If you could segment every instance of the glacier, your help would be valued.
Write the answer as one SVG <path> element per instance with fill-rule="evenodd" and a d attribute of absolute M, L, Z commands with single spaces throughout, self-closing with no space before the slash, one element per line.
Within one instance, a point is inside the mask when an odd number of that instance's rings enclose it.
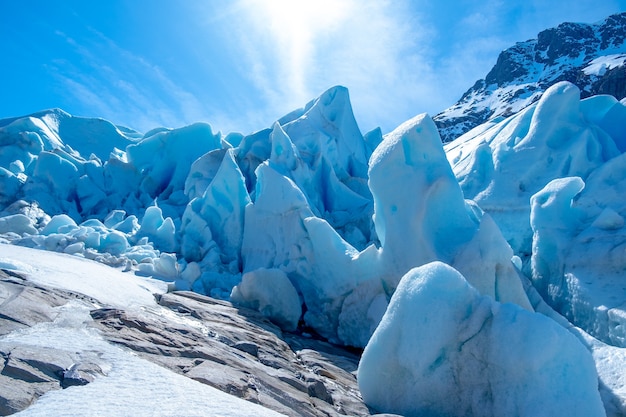
<path fill-rule="evenodd" d="M 455 269 L 441 262 L 434 262 L 411 270 L 402 279 L 379 326 L 364 351 L 358 370 L 359 387 L 366 402 L 377 408 L 406 416 L 542 416 L 565 415 L 588 417 L 605 415 L 597 387 L 597 376 L 592 357 L 575 336 L 552 320 L 540 314 L 530 312 L 510 303 L 500 304 L 490 297 L 482 295 Z"/>
<path fill-rule="evenodd" d="M 358 377 L 364 399 L 380 411 L 391 412 L 404 401 L 403 412 L 424 409 L 421 401 L 433 410 L 447 410 L 449 383 L 434 381 L 413 349 L 433 352 L 431 365 L 459 384 L 458 415 L 502 415 L 521 403 L 529 407 L 521 415 L 539 415 L 536 406 L 550 411 L 568 395 L 587 399 L 586 408 L 572 409 L 577 415 L 617 415 L 626 412 L 626 381 L 613 369 L 626 361 L 626 289 L 624 285 L 624 164 L 626 107 L 611 96 L 595 96 L 582 100 L 575 85 L 563 81 L 549 88 L 538 102 L 514 115 L 481 125 L 445 146 L 431 117 L 419 114 L 384 136 L 379 128 L 362 135 L 355 121 L 347 88 L 335 86 L 265 129 L 249 134 L 214 132 L 209 124 L 199 123 L 175 129 L 158 128 L 143 134 L 100 119 L 85 119 L 55 109 L 0 121 L 0 243 L 61 252 L 98 261 L 133 274 L 161 279 L 173 290 L 191 290 L 256 309 L 286 331 L 312 333 L 334 343 L 365 349 Z M 387 366 L 394 384 L 386 384 L 376 376 Z M 385 384 L 400 396 L 392 405 L 385 397 Z M 413 397 L 417 385 L 431 388 L 421 400 Z M 392 363 L 406 362 L 406 372 L 383 364 L 381 358 Z M 405 340 L 390 340 L 385 331 L 406 333 Z M 466 354 L 476 361 L 493 361 L 491 367 L 467 361 Z M 560 378 L 544 373 L 545 367 L 559 371 Z M 526 369 L 515 368 L 519 361 L 534 365 Z M 493 392 L 472 384 L 493 384 Z M 462 339 L 467 350 L 455 353 Z M 531 385 L 540 378 L 546 389 Z"/>
<path fill-rule="evenodd" d="M 624 160 L 620 148 L 624 147 L 623 132 L 618 126 L 623 123 L 626 107 L 610 96 L 594 96 L 580 101 L 579 89 L 568 82 L 560 82 L 548 89 L 540 101 L 517 114 L 498 123 L 469 132 L 458 140 L 445 146 L 447 156 L 466 197 L 472 199 L 495 220 L 503 234 L 523 263 L 523 270 L 554 309 L 565 315 L 574 323 L 604 342 L 624 347 L 624 312 L 626 296 L 619 251 L 624 242 L 621 231 L 624 212 L 619 193 Z"/>

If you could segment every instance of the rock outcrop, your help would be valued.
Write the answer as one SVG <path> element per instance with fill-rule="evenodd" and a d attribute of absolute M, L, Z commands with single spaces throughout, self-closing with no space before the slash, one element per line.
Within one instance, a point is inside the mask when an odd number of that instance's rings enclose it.
<path fill-rule="evenodd" d="M 90 313 L 92 320 L 86 326 L 97 329 L 105 340 L 134 352 L 141 357 L 200 382 L 290 416 L 365 416 L 371 413 L 361 399 L 355 376 L 360 352 L 339 348 L 307 334 L 285 333 L 258 312 L 233 306 L 229 303 L 190 292 L 175 292 L 156 296 L 161 310 L 127 310 L 105 306 L 97 300 L 76 293 L 44 287 L 30 282 L 27 277 L 15 272 L 0 270 L 0 335 L 7 335 L 16 330 L 56 320 L 59 307 L 73 300 L 93 306 Z M 0 353 L 3 359 L 0 372 L 0 415 L 7 415 L 23 410 L 48 391 L 86 384 L 100 377 L 106 377 L 107 364 L 99 356 L 97 351 L 74 351 L 17 344 L 4 337 L 0 342 Z"/>
<path fill-rule="evenodd" d="M 178 320 L 167 320 L 159 315 L 142 314 L 138 316 L 130 312 L 117 309 L 97 309 L 90 313 L 106 340 L 130 348 L 143 357 L 172 370 L 236 396 L 262 405 L 288 415 L 300 416 L 339 415 L 370 415 L 360 398 L 354 373 L 358 365 L 358 355 L 316 339 L 292 333 L 285 333 L 258 312 L 234 307 L 230 303 L 189 292 L 174 292 L 159 296 L 158 304 L 177 313 Z"/>
<path fill-rule="evenodd" d="M 9 415 L 27 408 L 32 402 L 48 391 L 86 384 L 93 381 L 96 376 L 104 375 L 102 362 L 95 352 L 77 352 L 60 349 L 17 344 L 10 340 L 0 339 L 0 356 L 3 360 L 0 364 L 0 416 Z M 39 323 L 53 321 L 58 313 L 57 308 L 72 300 L 80 300 L 93 301 L 80 294 L 38 286 L 31 283 L 23 276 L 11 271 L 0 270 L 0 336 L 5 336 L 13 331 L 30 327 Z"/>

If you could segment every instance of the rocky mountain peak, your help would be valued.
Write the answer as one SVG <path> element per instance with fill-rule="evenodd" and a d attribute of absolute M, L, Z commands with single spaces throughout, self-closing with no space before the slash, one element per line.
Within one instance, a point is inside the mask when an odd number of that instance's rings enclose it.
<path fill-rule="evenodd" d="M 518 43 L 512 47 L 502 51 L 498 57 L 496 65 L 492 69 L 487 75 L 484 80 L 487 85 L 495 84 L 501 86 L 514 81 L 518 78 L 527 74 L 528 70 L 526 62 L 533 59 L 534 49 L 534 43 L 530 41 Z"/>
<path fill-rule="evenodd" d="M 535 39 L 519 42 L 500 53 L 496 63 L 486 76 L 465 92 L 459 101 L 434 117 L 443 141 L 448 142 L 482 123 L 499 116 L 506 117 L 537 101 L 546 89 L 560 81 L 570 81 L 580 88 L 582 98 L 597 94 L 610 94 L 621 100 L 626 96 L 626 13 L 620 13 L 594 24 L 573 23 L 567 22 L 540 32 Z"/>

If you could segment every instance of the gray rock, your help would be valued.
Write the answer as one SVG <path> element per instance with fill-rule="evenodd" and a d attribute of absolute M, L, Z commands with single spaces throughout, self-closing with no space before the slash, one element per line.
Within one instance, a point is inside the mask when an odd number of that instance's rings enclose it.
<path fill-rule="evenodd" d="M 258 312 L 234 307 L 229 303 L 187 292 L 177 292 L 162 295 L 158 300 L 159 304 L 176 312 L 189 321 L 169 321 L 162 315 L 142 313 L 141 317 L 128 311 L 94 310 L 91 314 L 106 339 L 133 350 L 145 358 L 205 384 L 288 415 L 297 416 L 335 416 L 344 415 L 363 416 L 371 414 L 360 398 L 354 374 L 358 364 L 358 355 L 348 351 L 314 339 L 283 332 Z"/>
<path fill-rule="evenodd" d="M 77 363 L 72 364 L 69 368 L 63 371 L 62 375 L 61 384 L 62 388 L 67 388 L 71 386 L 82 386 L 94 381 L 98 374 L 103 375 L 102 368 L 96 363 L 89 361 Z"/>
<path fill-rule="evenodd" d="M 332 405 L 333 404 L 333 400 L 326 387 L 322 381 L 318 380 L 314 380 L 309 382 L 307 386 L 307 390 L 308 394 L 312 397 L 318 398 Z"/>
<path fill-rule="evenodd" d="M 102 373 L 99 356 L 94 352 L 71 352 L 50 347 L 42 347 L 17 344 L 0 340 L 0 415 L 8 415 L 23 410 L 39 397 L 49 391 L 92 381 L 95 376 Z M 0 336 L 40 323 L 54 320 L 58 313 L 56 308 L 74 299 L 93 301 L 86 296 L 66 291 L 47 288 L 35 285 L 19 273 L 0 269 Z"/>
<path fill-rule="evenodd" d="M 19 374 L 30 375 L 30 379 L 39 379 L 30 382 L 49 382 L 60 379 L 64 371 L 73 364 L 72 355 L 65 351 L 48 347 L 43 348 L 32 346 L 16 346 L 9 349 L 0 347 L 0 354 L 5 357 L 5 365 L 2 374 L 18 379 L 27 380 L 18 376 Z M 14 375 L 9 374 L 14 371 Z"/>
<path fill-rule="evenodd" d="M 238 342 L 233 345 L 233 347 L 239 350 L 247 353 L 253 356 L 258 357 L 259 350 L 259 346 L 256 343 L 244 341 L 242 342 Z"/>
<path fill-rule="evenodd" d="M 8 415 L 23 410 L 39 397 L 49 391 L 68 387 L 74 385 L 83 385 L 93 380 L 97 374 L 103 374 L 96 354 L 91 352 L 76 353 L 53 348 L 0 343 L 0 355 L 4 359 L 0 367 L 0 415 Z"/>
<path fill-rule="evenodd" d="M 0 270 L 0 335 L 7 334 L 15 330 L 31 326 L 40 322 L 52 321 L 58 313 L 53 309 L 68 302 L 56 293 L 51 291 L 47 291 L 29 284 L 21 275 L 12 271 Z"/>
<path fill-rule="evenodd" d="M 30 383 L 23 381 L 14 379 L 4 375 L 0 375 L 0 416 L 7 416 L 23 410 L 29 406 L 39 397 L 50 390 L 59 389 L 58 383 L 51 382 L 43 383 Z"/>
<path fill-rule="evenodd" d="M 210 385 L 223 391 L 241 398 L 246 398 L 250 396 L 249 390 L 254 390 L 254 386 L 250 385 L 251 376 L 249 373 L 236 369 L 224 364 L 208 361 L 203 361 L 198 365 L 191 368 L 185 375 L 204 384 Z"/>

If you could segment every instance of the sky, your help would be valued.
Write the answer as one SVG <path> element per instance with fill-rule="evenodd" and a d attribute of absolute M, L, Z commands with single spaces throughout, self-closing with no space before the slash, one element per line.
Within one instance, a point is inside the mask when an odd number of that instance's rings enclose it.
<path fill-rule="evenodd" d="M 457 101 L 476 80 L 484 78 L 496 61 L 499 52 L 517 42 L 535 38 L 540 31 L 566 21 L 594 23 L 614 13 L 626 11 L 626 0 L 454 0 L 182 0 L 64 0 L 0 0 L 0 118 L 25 115 L 55 106 L 77 116 L 98 117 L 144 132 L 159 126 L 179 127 L 198 121 L 209 122 L 215 131 L 250 133 L 268 127 L 286 113 L 303 106 L 332 86 L 342 85 L 349 88 L 353 111 L 363 133 L 380 126 L 385 134 L 418 113 L 437 114 Z"/>

